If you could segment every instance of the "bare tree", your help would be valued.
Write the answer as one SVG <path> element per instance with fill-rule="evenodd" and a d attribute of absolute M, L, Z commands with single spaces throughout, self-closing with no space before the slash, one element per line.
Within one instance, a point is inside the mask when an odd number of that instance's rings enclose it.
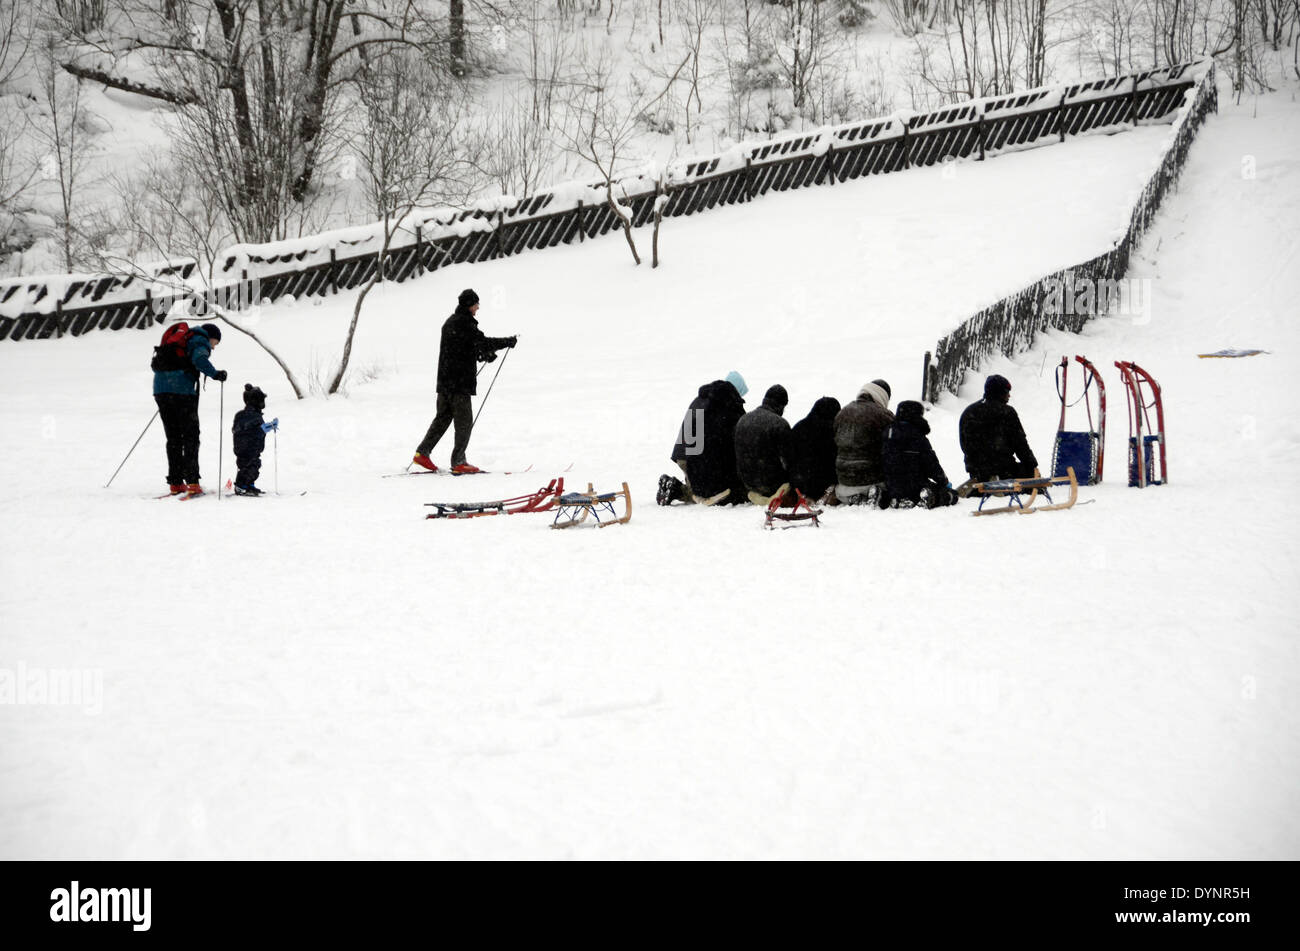
<path fill-rule="evenodd" d="M 658 92 L 645 91 L 636 77 L 627 77 L 621 89 L 614 82 L 612 58 L 603 46 L 600 52 L 587 61 L 583 80 L 568 101 L 568 119 L 562 134 L 566 149 L 597 174 L 610 208 L 619 221 L 635 263 L 639 265 L 641 260 L 632 231 L 632 220 L 615 194 L 620 175 L 628 161 L 627 152 L 643 115 L 648 113 L 666 96 L 689 61 L 689 55 L 683 59 Z"/>
<path fill-rule="evenodd" d="M 40 150 L 39 176 L 56 193 L 54 205 L 61 268 L 70 274 L 86 262 L 81 221 L 86 210 L 81 205 L 91 154 L 91 142 L 94 119 L 89 116 L 82 99 L 80 82 L 64 73 L 59 64 L 60 57 L 56 39 L 49 36 L 40 51 L 36 70 L 40 115 L 33 124 L 34 137 Z"/>
<path fill-rule="evenodd" d="M 118 196 L 121 213 L 114 223 L 128 239 L 126 252 L 100 252 L 99 267 L 108 273 L 130 273 L 150 282 L 157 300 L 175 296 L 187 301 L 192 312 L 215 317 L 253 341 L 279 366 L 298 400 L 307 394 L 291 367 L 269 343 L 251 328 L 243 314 L 256 305 L 256 281 L 219 284 L 213 279 L 219 250 L 233 237 L 220 208 L 207 201 L 191 167 L 154 158 L 135 176 L 116 176 L 111 183 Z M 148 263 L 179 258 L 193 259 L 197 265 L 193 279 L 187 282 L 174 275 L 158 276 Z"/>
<path fill-rule="evenodd" d="M 459 85 L 429 68 L 429 64 L 413 52 L 390 50 L 367 70 L 360 87 L 360 122 L 355 145 L 364 166 L 368 194 L 383 221 L 382 240 L 374 273 L 358 292 L 341 359 L 328 386 L 329 395 L 338 392 L 346 376 L 355 334 L 366 298 L 384 276 L 387 257 L 396 235 L 409 228 L 408 219 L 418 207 L 463 202 L 474 189 L 475 145 L 460 134 L 465 110 L 464 91 Z"/>
<path fill-rule="evenodd" d="M 144 0 L 111 0 L 110 29 L 90 31 L 79 38 L 111 64 L 129 55 L 149 65 L 157 75 L 157 85 L 176 103 L 195 102 L 178 113 L 183 152 L 211 187 L 211 199 L 221 203 L 241 240 L 263 242 L 291 233 L 302 206 L 311 198 L 317 169 L 328 158 L 338 117 L 336 106 L 341 87 L 358 81 L 368 59 L 388 47 L 416 47 L 443 58 L 448 56 L 437 20 L 422 2 L 377 0 Z"/>
<path fill-rule="evenodd" d="M 533 116 L 528 104 L 512 99 L 487 114 L 484 132 L 491 146 L 481 150 L 477 170 L 507 195 L 525 196 L 535 194 L 546 182 L 552 168 L 557 149 L 547 128 Z"/>

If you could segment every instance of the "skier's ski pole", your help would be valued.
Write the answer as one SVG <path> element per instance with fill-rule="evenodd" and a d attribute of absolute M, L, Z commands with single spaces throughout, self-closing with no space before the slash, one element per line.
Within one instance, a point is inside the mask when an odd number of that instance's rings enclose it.
<path fill-rule="evenodd" d="M 509 351 L 514 348 L 508 348 L 505 355 L 501 359 L 501 363 L 496 372 L 481 402 L 478 410 L 471 424 L 471 432 L 476 425 L 477 420 L 481 414 L 494 385 L 508 356 Z"/>
<path fill-rule="evenodd" d="M 106 484 L 105 488 L 110 487 L 112 482 L 125 464 L 154 421 L 159 416 L 159 410 L 155 410 L 155 412 L 148 422 L 135 442 Z"/>
<path fill-rule="evenodd" d="M 275 474 L 275 493 L 279 496 L 278 483 L 278 426 L 273 432 L 273 454 L 275 466 L 274 468 Z"/>
<path fill-rule="evenodd" d="M 219 458 L 218 481 L 218 500 L 222 499 L 223 488 L 224 484 L 222 479 L 224 450 L 224 379 L 220 383 L 219 408 Z"/>

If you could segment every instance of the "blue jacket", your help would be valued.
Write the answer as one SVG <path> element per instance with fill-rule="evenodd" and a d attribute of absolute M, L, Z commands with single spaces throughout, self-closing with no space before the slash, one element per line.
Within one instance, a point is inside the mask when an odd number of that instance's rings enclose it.
<path fill-rule="evenodd" d="M 155 372 L 153 386 L 154 395 L 163 394 L 195 395 L 198 391 L 199 372 L 214 378 L 217 372 L 210 362 L 211 343 L 206 333 L 199 327 L 193 327 L 187 345 L 187 354 L 192 365 L 187 369 Z"/>

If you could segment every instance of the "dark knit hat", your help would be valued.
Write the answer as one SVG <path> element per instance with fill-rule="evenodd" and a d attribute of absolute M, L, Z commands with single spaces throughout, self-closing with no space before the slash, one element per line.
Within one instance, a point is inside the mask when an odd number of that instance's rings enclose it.
<path fill-rule="evenodd" d="M 907 400 L 899 402 L 897 409 L 896 414 L 896 419 L 913 422 L 923 419 L 924 413 L 924 409 L 923 404 L 917 401 Z"/>
<path fill-rule="evenodd" d="M 841 409 L 841 403 L 834 397 L 825 396 L 820 398 L 814 403 L 811 414 L 826 419 L 834 419 Z"/>
<path fill-rule="evenodd" d="M 266 395 L 261 389 L 250 384 L 245 384 L 243 395 L 244 404 L 249 407 L 255 408 L 260 410 L 265 407 L 266 399 Z"/>
<path fill-rule="evenodd" d="M 199 329 L 203 331 L 208 336 L 210 340 L 217 341 L 221 341 L 222 335 L 219 326 L 213 323 L 206 323 L 201 325 Z"/>
<path fill-rule="evenodd" d="M 789 400 L 788 394 L 785 388 L 779 384 L 775 384 L 766 391 L 763 401 L 764 404 L 776 408 L 783 408 L 788 404 Z"/>
<path fill-rule="evenodd" d="M 880 387 L 885 393 L 887 397 L 892 397 L 892 392 L 888 383 L 882 379 L 877 379 L 872 381 L 876 385 Z"/>
<path fill-rule="evenodd" d="M 467 308 L 480 302 L 480 298 L 474 290 L 467 288 L 461 292 L 458 298 L 458 302 L 461 307 Z"/>
<path fill-rule="evenodd" d="M 984 388 L 984 397 L 1001 399 L 1005 401 L 1009 396 L 1012 387 L 1010 382 L 1005 377 L 995 374 L 987 377 Z"/>

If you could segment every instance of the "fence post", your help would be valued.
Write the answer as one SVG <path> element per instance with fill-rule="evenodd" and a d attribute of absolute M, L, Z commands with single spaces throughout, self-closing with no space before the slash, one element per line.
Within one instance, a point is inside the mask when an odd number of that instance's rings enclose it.
<path fill-rule="evenodd" d="M 922 400 L 933 403 L 933 398 L 930 392 L 930 377 L 931 351 L 926 351 L 924 355 L 922 389 L 921 387 Z"/>
<path fill-rule="evenodd" d="M 746 201 L 751 201 L 754 196 L 753 167 L 752 162 L 752 154 L 746 155 L 745 164 Z"/>
<path fill-rule="evenodd" d="M 420 276 L 424 274 L 424 268 L 422 256 L 422 224 L 415 224 L 415 252 L 417 272 Z"/>
<path fill-rule="evenodd" d="M 983 103 L 981 104 L 977 122 L 977 130 L 979 150 L 979 161 L 984 161 L 986 157 L 986 129 Z"/>
<path fill-rule="evenodd" d="M 901 139 L 902 159 L 902 168 L 906 169 L 910 168 L 910 160 L 909 151 L 910 147 L 908 135 L 909 131 L 905 120 Z"/>
<path fill-rule="evenodd" d="M 62 338 L 64 333 L 63 324 L 63 306 L 61 300 L 56 300 L 55 305 L 55 322 L 56 338 Z"/>
<path fill-rule="evenodd" d="M 584 202 L 580 198 L 574 211 L 579 236 L 580 244 L 585 241 L 585 227 L 583 221 L 583 214 Z"/>
<path fill-rule="evenodd" d="M 1129 121 L 1136 127 L 1137 123 L 1137 94 L 1138 78 L 1136 74 L 1132 78 L 1133 86 L 1130 97 Z"/>
<path fill-rule="evenodd" d="M 1061 98 L 1057 108 L 1057 114 L 1059 139 L 1062 144 L 1065 140 L 1065 116 L 1064 109 L 1066 97 L 1066 92 L 1062 90 Z"/>
<path fill-rule="evenodd" d="M 329 250 L 330 256 L 330 265 L 328 273 L 331 290 L 333 295 L 337 296 L 339 292 L 337 269 L 337 256 L 335 247 L 331 246 Z"/>
<path fill-rule="evenodd" d="M 826 163 L 827 173 L 831 185 L 836 184 L 837 175 L 834 160 L 834 148 L 833 143 L 828 145 L 826 157 Z"/>
<path fill-rule="evenodd" d="M 506 252 L 504 242 L 504 212 L 499 210 L 497 214 L 496 231 L 496 240 L 498 255 L 505 258 Z"/>

